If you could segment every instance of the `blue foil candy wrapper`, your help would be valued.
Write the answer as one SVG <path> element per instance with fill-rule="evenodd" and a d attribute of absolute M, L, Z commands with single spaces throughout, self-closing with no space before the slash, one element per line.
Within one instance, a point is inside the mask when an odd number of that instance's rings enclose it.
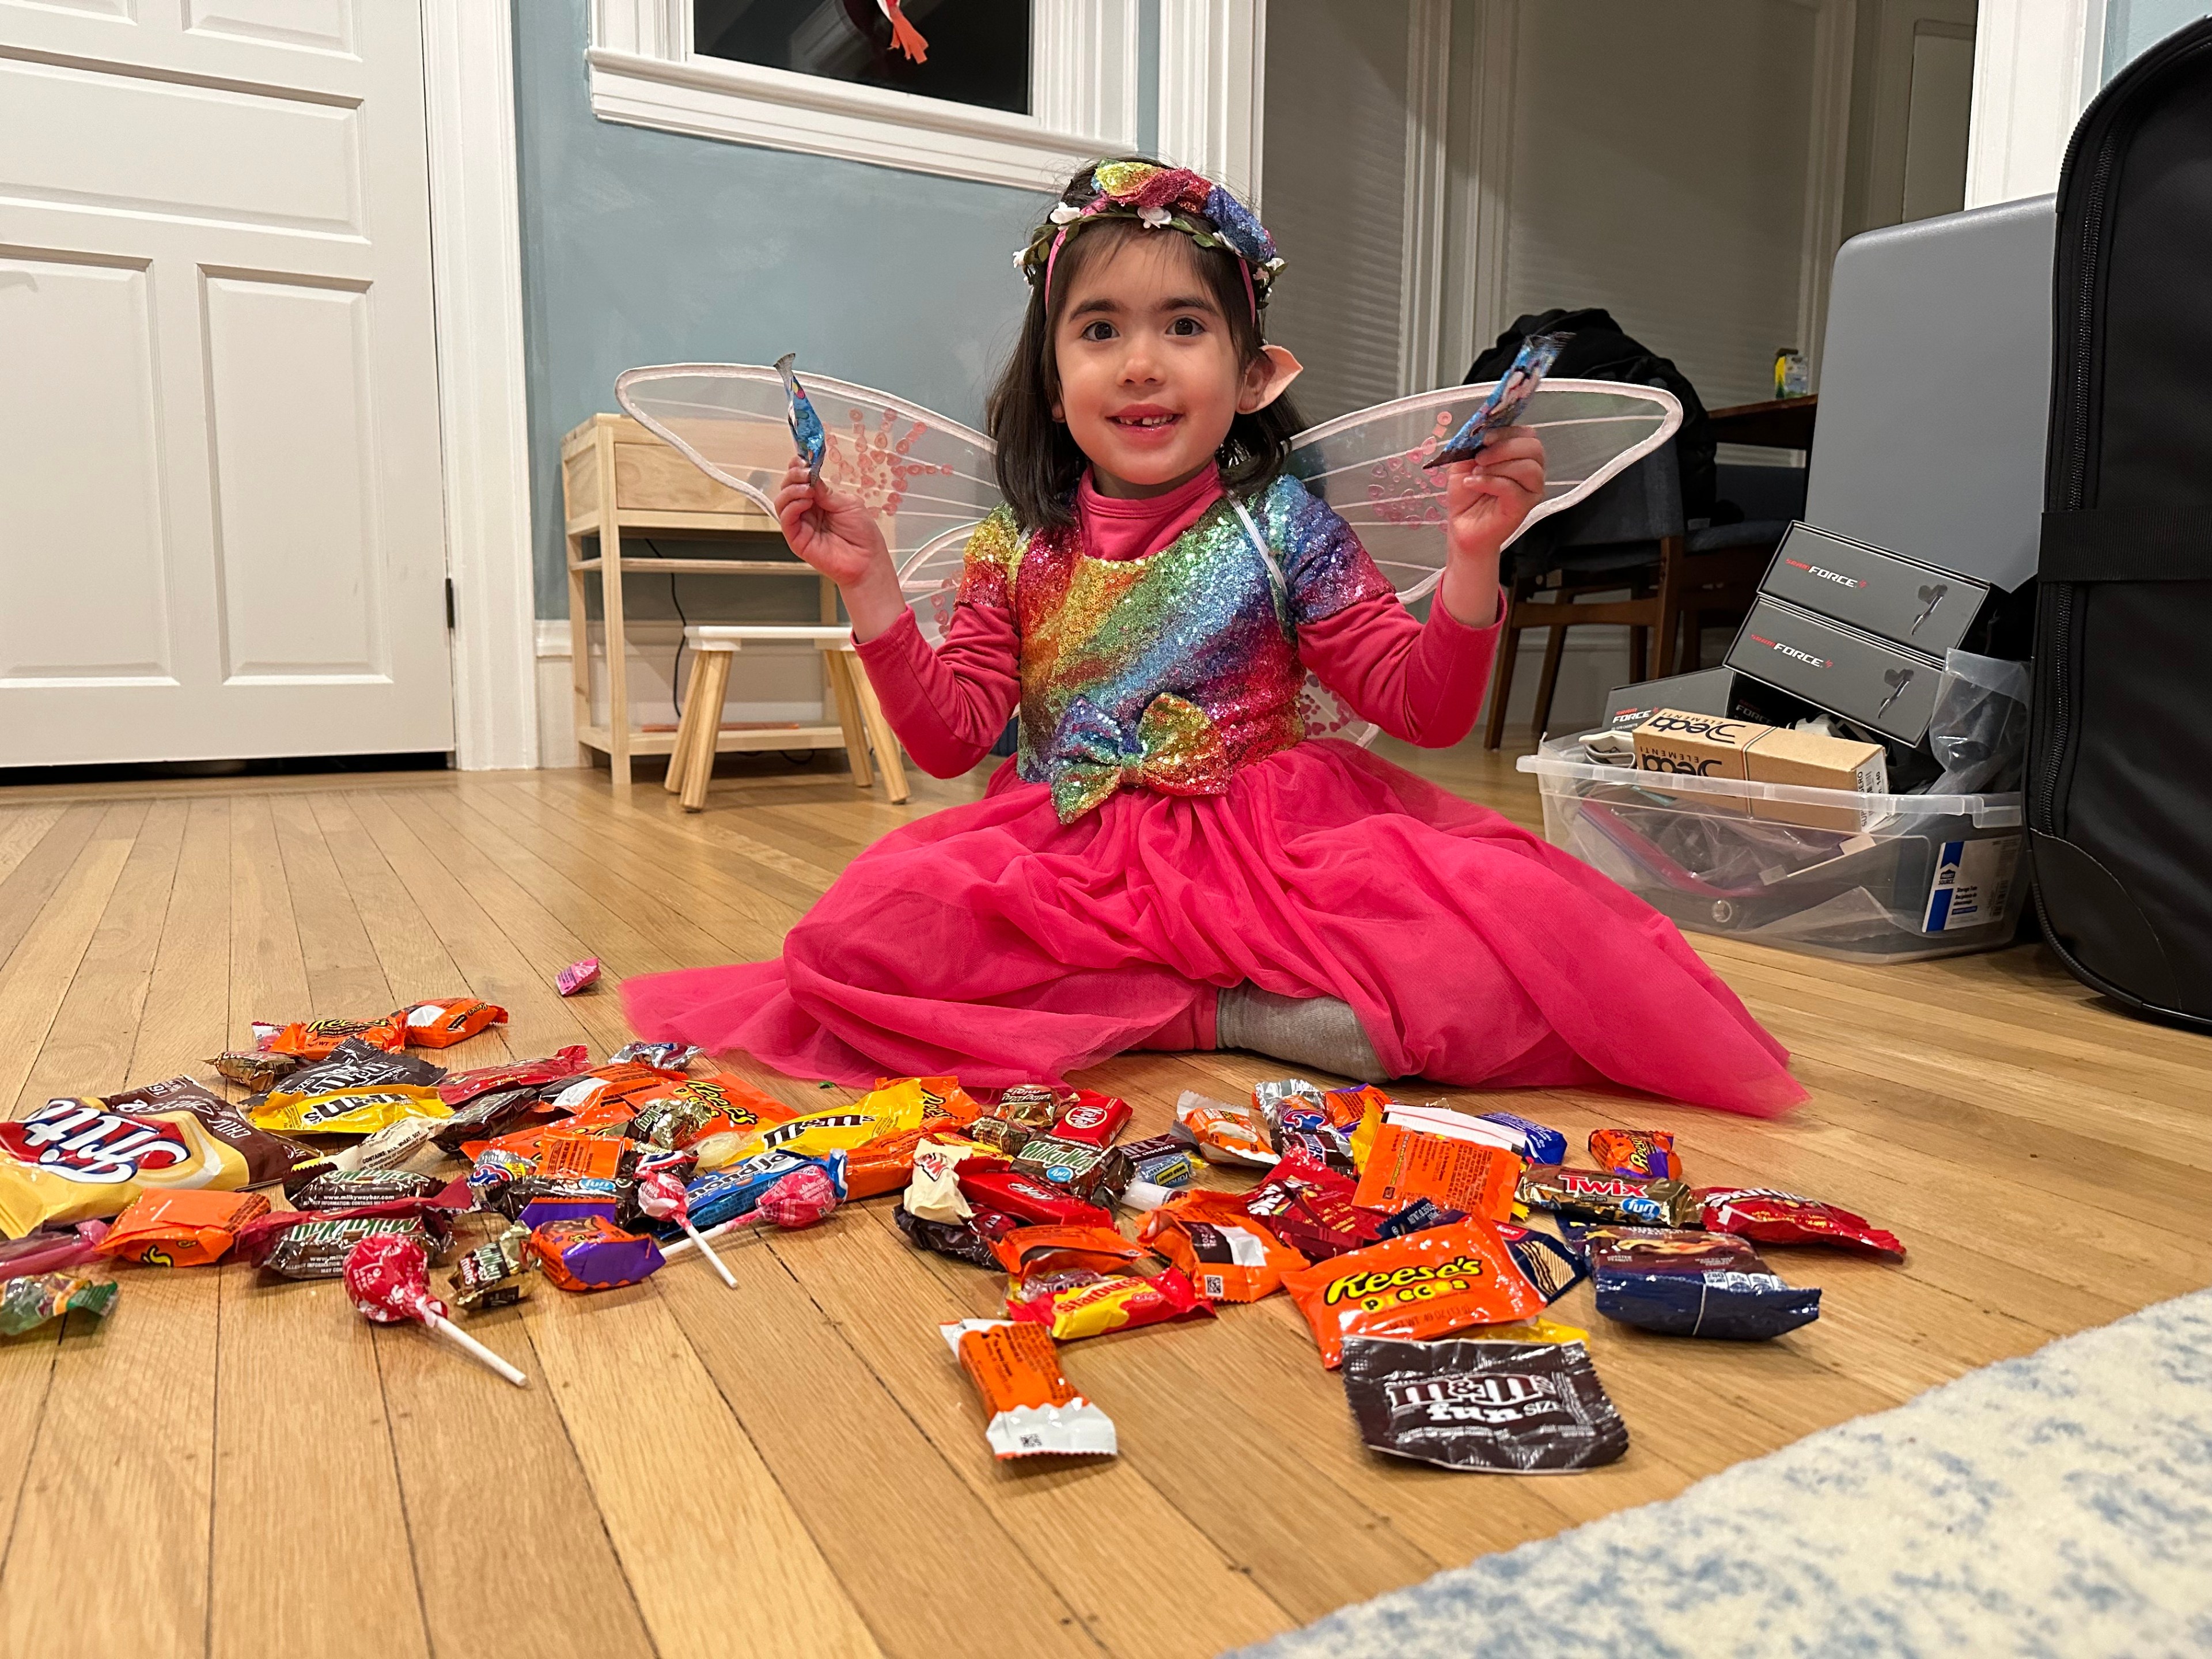
<path fill-rule="evenodd" d="M 1525 339 L 1510 366 L 1480 407 L 1447 445 L 1422 465 L 1431 469 L 1472 459 L 1493 434 L 1516 423 L 1525 405 L 1539 388 L 1571 335 L 1565 332 L 1531 336 Z"/>
<path fill-rule="evenodd" d="M 1482 1120 L 1519 1132 L 1526 1139 L 1525 1157 L 1533 1164 L 1553 1164 L 1564 1163 L 1568 1150 L 1566 1138 L 1562 1132 L 1515 1115 L 1500 1111 L 1478 1114 Z"/>
<path fill-rule="evenodd" d="M 819 481 L 826 453 L 826 434 L 819 416 L 793 369 L 796 354 L 787 352 L 774 365 L 783 380 L 788 401 L 788 422 L 800 456 L 807 462 L 812 480 Z"/>
<path fill-rule="evenodd" d="M 1742 1340 L 1770 1340 L 1818 1318 L 1820 1289 L 1792 1287 L 1773 1273 L 1748 1243 L 1732 1236 L 1687 1231 L 1606 1227 L 1590 1229 L 1584 1240 L 1600 1314 L 1656 1334 Z"/>
<path fill-rule="evenodd" d="M 687 1210 L 693 1226 L 702 1231 L 750 1214 L 767 1191 L 778 1181 L 807 1166 L 819 1167 L 829 1176 L 841 1200 L 846 1196 L 845 1155 L 841 1151 L 817 1158 L 770 1149 L 723 1169 L 697 1176 L 686 1185 Z"/>

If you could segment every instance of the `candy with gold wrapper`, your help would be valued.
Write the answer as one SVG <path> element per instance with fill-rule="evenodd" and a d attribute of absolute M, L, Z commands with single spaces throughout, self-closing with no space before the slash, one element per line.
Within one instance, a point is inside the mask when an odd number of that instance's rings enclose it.
<path fill-rule="evenodd" d="M 1551 1211 L 1563 1216 L 1603 1224 L 1677 1228 L 1695 1225 L 1699 1208 L 1689 1188 L 1679 1180 L 1641 1178 L 1549 1165 L 1534 1165 L 1522 1171 L 1516 1190 L 1520 1202 L 1532 1208 Z"/>
<path fill-rule="evenodd" d="M 455 1306 L 473 1314 L 518 1303 L 526 1295 L 526 1279 L 536 1261 L 529 1245 L 530 1229 L 516 1224 L 489 1241 L 464 1254 L 454 1264 L 448 1279 Z"/>

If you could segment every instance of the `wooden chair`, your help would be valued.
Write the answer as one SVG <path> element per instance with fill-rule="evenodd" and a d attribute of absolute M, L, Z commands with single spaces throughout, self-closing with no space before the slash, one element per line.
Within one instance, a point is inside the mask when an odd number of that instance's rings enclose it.
<path fill-rule="evenodd" d="M 820 653 L 836 703 L 854 784 L 863 789 L 872 787 L 872 749 L 892 803 L 903 803 L 911 797 L 898 744 L 854 652 L 849 628 L 843 625 L 761 624 L 692 625 L 684 631 L 685 644 L 694 655 L 680 721 L 672 745 L 664 787 L 680 797 L 684 811 L 702 808 L 718 749 L 733 746 L 721 723 L 732 657 L 747 642 L 809 642 Z M 739 733 L 742 748 L 769 750 L 781 746 L 786 728 L 770 726 Z"/>

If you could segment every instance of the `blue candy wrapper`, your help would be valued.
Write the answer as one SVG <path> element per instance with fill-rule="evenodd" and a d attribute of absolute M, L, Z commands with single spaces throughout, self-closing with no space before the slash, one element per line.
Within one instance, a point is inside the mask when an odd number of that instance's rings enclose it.
<path fill-rule="evenodd" d="M 1526 404 L 1540 386 L 1570 336 L 1565 332 L 1530 336 L 1523 343 L 1508 370 L 1480 406 L 1445 447 L 1423 465 L 1431 469 L 1472 459 L 1492 434 L 1515 424 Z"/>
<path fill-rule="evenodd" d="M 1563 1132 L 1506 1112 L 1490 1112 L 1478 1115 L 1482 1120 L 1518 1132 L 1525 1139 L 1524 1155 L 1532 1164 L 1562 1164 L 1567 1153 L 1567 1142 Z"/>
<path fill-rule="evenodd" d="M 788 422 L 800 456 L 808 463 L 811 478 L 818 483 L 826 452 L 826 434 L 823 423 L 793 371 L 795 353 L 786 353 L 775 365 L 783 382 L 788 400 Z"/>
<path fill-rule="evenodd" d="M 815 1158 L 773 1150 L 747 1158 L 726 1168 L 697 1176 L 687 1184 L 687 1210 L 693 1225 L 701 1231 L 750 1214 L 769 1188 L 776 1182 L 809 1164 L 821 1168 L 829 1176 L 842 1202 L 847 1194 L 846 1158 L 842 1150 Z"/>
<path fill-rule="evenodd" d="M 1607 1316 L 1657 1334 L 1743 1340 L 1767 1340 L 1809 1323 L 1819 1316 L 1820 1288 L 1792 1287 L 1772 1272 L 1749 1243 L 1731 1236 L 1686 1231 L 1603 1227 L 1589 1230 L 1585 1241 L 1598 1311 Z"/>

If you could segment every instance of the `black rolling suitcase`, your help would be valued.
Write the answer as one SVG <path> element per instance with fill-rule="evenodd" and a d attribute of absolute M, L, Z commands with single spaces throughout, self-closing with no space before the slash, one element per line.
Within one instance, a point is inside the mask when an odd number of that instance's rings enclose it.
<path fill-rule="evenodd" d="M 2212 20 L 2184 29 L 2126 69 L 2083 114 L 2069 149 L 2057 198 L 2054 362 L 2027 802 L 2039 917 L 2047 939 L 2079 979 L 2143 1013 L 2212 1030 Z"/>

